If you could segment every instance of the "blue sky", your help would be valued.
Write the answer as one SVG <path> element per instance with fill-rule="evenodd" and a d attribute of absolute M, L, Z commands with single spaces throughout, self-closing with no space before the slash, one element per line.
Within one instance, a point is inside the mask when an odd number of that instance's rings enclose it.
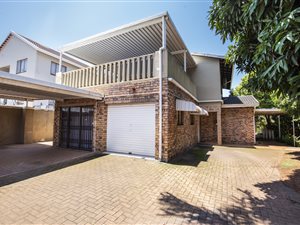
<path fill-rule="evenodd" d="M 156 1 L 140 2 L 136 1 L 126 2 L 117 1 L 113 2 L 109 1 L 81 1 L 71 2 L 65 1 L 61 2 L 57 1 L 25 1 L 8 1 L 2 0 L 0 3 L 0 42 L 4 40 L 10 31 L 14 31 L 52 48 L 58 48 L 67 43 L 98 33 L 114 28 L 121 25 L 166 11 L 168 11 L 171 17 L 188 48 L 192 52 L 210 53 L 224 55 L 227 50 L 228 42 L 223 45 L 219 37 L 215 35 L 208 25 L 208 11 L 212 1 L 207 0 L 201 1 L 170 1 L 166 2 Z M 233 83 L 233 87 L 239 83 L 242 75 L 235 72 Z"/>

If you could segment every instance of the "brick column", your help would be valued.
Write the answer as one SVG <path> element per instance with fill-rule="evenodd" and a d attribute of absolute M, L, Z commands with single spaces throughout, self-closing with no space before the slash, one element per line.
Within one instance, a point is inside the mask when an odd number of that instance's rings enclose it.
<path fill-rule="evenodd" d="M 218 145 L 222 145 L 222 131 L 221 116 L 221 110 L 217 111 L 217 141 Z"/>

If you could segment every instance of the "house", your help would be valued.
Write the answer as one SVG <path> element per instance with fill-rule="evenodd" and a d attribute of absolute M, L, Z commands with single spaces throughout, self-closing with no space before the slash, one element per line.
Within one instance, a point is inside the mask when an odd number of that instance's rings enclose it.
<path fill-rule="evenodd" d="M 51 82 L 55 82 L 55 77 L 58 70 L 59 65 L 60 53 L 53 49 L 47 47 L 41 44 L 26 37 L 21 35 L 14 32 L 10 32 L 10 33 L 1 45 L 0 48 L 0 71 L 7 72 L 11 74 L 16 74 L 22 76 L 36 79 Z M 64 72 L 84 67 L 91 65 L 83 61 L 70 56 L 64 55 L 63 59 L 62 68 L 61 68 Z M 33 105 L 36 107 L 48 108 L 49 106 L 53 106 L 53 101 L 48 101 L 44 100 L 42 101 L 35 101 Z M 25 102 L 12 100 L 2 99 L 2 105 L 14 105 L 25 106 Z"/>
<path fill-rule="evenodd" d="M 236 96 L 222 97 L 222 89 L 231 89 L 231 84 L 233 73 L 233 69 L 232 65 L 226 65 L 224 56 L 208 54 L 193 53 L 192 55 L 197 65 L 194 70 L 190 71 L 190 76 L 197 88 L 197 96 L 199 105 L 208 111 L 209 116 L 205 117 L 200 117 L 200 142 L 204 143 L 223 144 L 236 144 L 251 145 L 255 143 L 255 109 L 260 103 L 252 96 Z"/>
<path fill-rule="evenodd" d="M 89 67 L 67 71 L 60 71 L 56 76 L 56 83 L 102 95 L 104 99 L 90 98 L 65 99 L 56 102 L 54 120 L 54 145 L 64 147 L 105 152 L 113 152 L 149 156 L 163 161 L 167 161 L 199 142 L 221 144 L 255 144 L 255 132 L 254 111 L 258 103 L 252 96 L 240 97 L 222 97 L 222 88 L 230 89 L 233 71 L 233 65 L 226 64 L 224 58 L 220 56 L 190 53 L 167 12 L 159 15 L 148 18 L 113 29 L 63 46 L 61 52 L 84 60 L 94 65 Z"/>

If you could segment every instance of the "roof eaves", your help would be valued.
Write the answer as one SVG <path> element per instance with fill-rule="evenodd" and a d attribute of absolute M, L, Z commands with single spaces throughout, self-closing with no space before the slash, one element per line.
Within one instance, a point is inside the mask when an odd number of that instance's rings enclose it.
<path fill-rule="evenodd" d="M 103 39 L 108 38 L 115 35 L 121 34 L 127 32 L 131 29 L 136 31 L 136 27 L 144 23 L 149 23 L 152 21 L 153 23 L 157 23 L 159 21 L 156 21 L 164 16 L 169 16 L 167 12 L 163 12 L 163 13 L 140 20 L 130 23 L 111 29 L 85 38 L 72 42 L 61 47 L 60 50 L 64 52 L 73 49 L 80 47 L 84 45 L 90 44 Z"/>
<path fill-rule="evenodd" d="M 60 54 L 59 51 L 58 51 L 42 45 L 38 43 L 36 41 L 30 41 L 30 39 L 23 36 L 13 31 L 12 30 L 11 34 L 18 38 L 22 41 L 34 48 L 36 50 L 40 52 L 50 56 L 58 59 Z M 90 63 L 86 63 L 80 60 L 80 61 L 76 59 L 73 57 L 69 57 L 69 55 L 66 56 L 70 58 L 70 60 L 63 57 L 63 60 L 68 63 L 74 65 L 78 67 L 87 66 L 91 66 L 91 64 Z M 39 47 L 38 45 L 44 46 L 42 47 L 44 48 Z M 38 44 L 34 44 L 34 42 L 35 42 Z"/>
<path fill-rule="evenodd" d="M 220 55 L 214 54 L 204 53 L 192 52 L 191 55 L 206 57 L 213 58 L 221 59 L 225 59 L 225 56 L 224 55 Z"/>
<path fill-rule="evenodd" d="M 34 44 L 22 36 L 13 31 L 11 31 L 12 35 L 13 35 L 27 44 L 32 47 L 36 50 L 39 50 L 39 47 Z"/>

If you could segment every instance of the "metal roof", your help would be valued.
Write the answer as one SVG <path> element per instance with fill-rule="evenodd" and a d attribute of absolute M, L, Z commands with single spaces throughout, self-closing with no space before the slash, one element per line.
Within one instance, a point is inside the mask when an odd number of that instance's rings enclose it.
<path fill-rule="evenodd" d="M 254 96 L 250 95 L 246 96 L 234 96 L 224 97 L 223 100 L 225 108 L 226 106 L 226 105 L 230 107 L 255 107 L 259 106 L 259 103 Z"/>
<path fill-rule="evenodd" d="M 0 50 L 3 48 L 10 39 L 13 36 L 24 42 L 38 51 L 55 58 L 59 59 L 60 55 L 60 52 L 51 48 L 45 46 L 29 38 L 19 34 L 13 31 L 11 31 L 7 37 L 0 46 Z M 80 59 L 76 59 L 75 57 L 63 54 L 63 61 L 69 63 L 78 67 L 84 67 L 91 66 L 91 64 Z"/>
<path fill-rule="evenodd" d="M 167 12 L 141 20 L 86 38 L 66 45 L 61 48 L 61 50 L 82 59 L 94 64 L 102 64 L 108 62 L 149 54 L 159 50 L 162 45 L 162 18 L 166 18 L 166 24 L 167 48 L 169 52 L 174 52 L 182 50 L 187 50 L 187 48 L 170 17 Z M 187 67 L 195 67 L 195 63 L 189 52 L 187 51 Z M 183 54 L 176 54 L 175 56 L 183 65 L 184 61 L 184 57 Z"/>
<path fill-rule="evenodd" d="M 84 98 L 95 99 L 99 100 L 103 98 L 101 94 L 80 89 L 57 84 L 43 81 L 21 76 L 8 73 L 0 71 L 0 97 L 5 98 L 23 100 L 56 100 L 73 99 Z"/>

